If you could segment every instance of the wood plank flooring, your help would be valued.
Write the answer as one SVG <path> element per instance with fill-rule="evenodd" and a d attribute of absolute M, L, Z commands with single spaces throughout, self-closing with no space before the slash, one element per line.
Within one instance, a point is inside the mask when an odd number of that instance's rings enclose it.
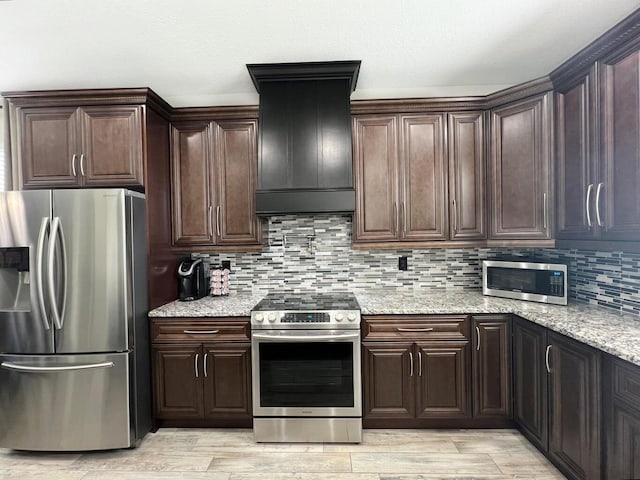
<path fill-rule="evenodd" d="M 565 478 L 532 446 L 516 430 L 365 430 L 362 444 L 255 444 L 250 429 L 161 429 L 157 433 L 147 435 L 138 449 L 87 453 L 35 453 L 0 450 L 0 479 L 41 480 L 279 480 L 359 480 L 516 479 L 555 480 Z"/>

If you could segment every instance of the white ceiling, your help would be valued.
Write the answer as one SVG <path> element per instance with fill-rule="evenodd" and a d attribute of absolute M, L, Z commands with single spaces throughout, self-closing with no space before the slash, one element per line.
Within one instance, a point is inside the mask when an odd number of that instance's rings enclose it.
<path fill-rule="evenodd" d="M 638 0 L 158 0 L 4 0 L 0 2 L 0 91 L 38 89 L 122 87 L 149 86 L 174 106 L 257 104 L 258 98 L 244 64 L 251 63 L 336 60 L 363 60 L 357 88 L 352 98 L 390 98 L 459 95 L 482 95 L 546 74 L 638 7 Z"/>

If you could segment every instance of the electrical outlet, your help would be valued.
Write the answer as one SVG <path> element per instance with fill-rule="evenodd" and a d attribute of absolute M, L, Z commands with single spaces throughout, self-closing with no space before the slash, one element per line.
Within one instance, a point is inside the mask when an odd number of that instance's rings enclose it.
<path fill-rule="evenodd" d="M 407 271 L 408 269 L 408 257 L 406 256 L 400 256 L 399 259 L 398 266 L 399 270 L 403 271 Z"/>

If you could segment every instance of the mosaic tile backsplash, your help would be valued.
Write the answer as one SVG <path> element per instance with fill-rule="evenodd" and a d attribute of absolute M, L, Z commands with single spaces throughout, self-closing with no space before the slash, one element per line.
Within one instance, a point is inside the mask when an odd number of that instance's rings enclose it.
<path fill-rule="evenodd" d="M 231 262 L 231 292 L 263 294 L 277 290 L 307 290 L 332 291 L 380 288 L 397 291 L 429 288 L 456 290 L 481 288 L 481 260 L 503 257 L 518 257 L 533 258 L 545 261 L 560 261 L 569 264 L 569 296 L 610 308 L 640 315 L 640 255 L 616 252 L 610 253 L 554 249 L 513 249 L 495 248 L 404 250 L 355 250 L 351 248 L 352 216 L 330 215 L 305 216 L 297 215 L 269 217 L 268 234 L 269 244 L 260 253 L 245 253 L 197 254 L 210 266 L 226 260 Z M 398 270 L 399 256 L 408 256 L 408 271 Z"/>

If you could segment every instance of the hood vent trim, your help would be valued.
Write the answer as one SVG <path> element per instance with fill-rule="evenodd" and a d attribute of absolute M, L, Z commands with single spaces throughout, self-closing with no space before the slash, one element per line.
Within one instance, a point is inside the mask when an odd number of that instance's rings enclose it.
<path fill-rule="evenodd" d="M 361 61 L 247 64 L 252 80 L 260 95 L 258 179 L 256 195 L 256 210 L 258 215 L 332 213 L 354 213 L 355 203 L 351 133 L 350 95 L 355 89 Z"/>

